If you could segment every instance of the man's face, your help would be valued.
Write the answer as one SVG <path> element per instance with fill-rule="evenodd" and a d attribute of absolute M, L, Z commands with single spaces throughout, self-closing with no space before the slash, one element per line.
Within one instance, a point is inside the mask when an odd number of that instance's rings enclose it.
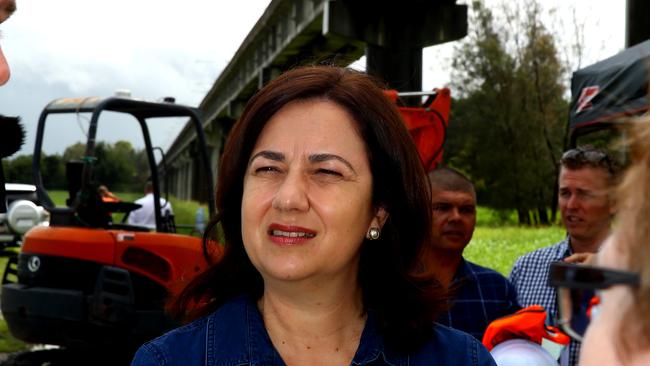
<path fill-rule="evenodd" d="M 609 230 L 611 218 L 614 212 L 614 208 L 608 196 L 608 173 L 603 169 L 591 167 L 585 167 L 573 170 L 562 167 L 559 180 L 559 204 L 563 222 L 570 237 L 575 240 L 586 241 L 598 240 L 604 237 Z"/>
<path fill-rule="evenodd" d="M 433 213 L 433 241 L 435 249 L 462 252 L 471 239 L 476 222 L 476 199 L 473 193 L 461 191 L 447 191 L 434 188 L 432 191 Z"/>
<path fill-rule="evenodd" d="M 2 23 L 12 15 L 16 8 L 15 0 L 0 0 L 0 23 Z M 8 80 L 10 75 L 9 67 L 1 47 L 0 48 L 0 86 L 5 84 Z"/>

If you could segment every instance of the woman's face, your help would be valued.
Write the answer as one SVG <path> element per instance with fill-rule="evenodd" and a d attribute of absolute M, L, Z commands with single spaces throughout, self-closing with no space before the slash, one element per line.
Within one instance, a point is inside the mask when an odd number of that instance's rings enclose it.
<path fill-rule="evenodd" d="M 372 177 L 364 143 L 356 131 L 354 122 L 347 112 L 336 104 L 326 100 L 315 99 L 290 103 L 277 112 L 266 124 L 257 141 L 250 158 L 245 176 L 241 215 L 243 243 L 249 257 L 268 285 L 269 281 L 296 281 L 308 279 L 343 279 L 352 282 L 356 280 L 360 247 L 365 235 L 371 226 L 378 226 L 383 213 L 376 215 L 371 204 L 372 190 Z"/>
<path fill-rule="evenodd" d="M 625 325 L 623 325 L 623 317 L 630 307 L 632 299 L 631 287 L 624 285 L 616 285 L 599 293 L 601 301 L 597 316 L 592 320 L 586 332 L 582 345 L 580 357 L 580 365 L 620 365 L 624 364 L 620 357 L 622 350 L 620 343 L 620 337 L 625 335 Z M 625 258 L 620 246 L 621 244 L 616 242 L 616 236 L 612 236 L 606 240 L 597 256 L 597 266 L 623 270 L 627 269 Z M 627 355 L 631 356 L 629 365 L 647 365 L 650 360 L 650 355 L 647 351 L 645 355 Z"/>

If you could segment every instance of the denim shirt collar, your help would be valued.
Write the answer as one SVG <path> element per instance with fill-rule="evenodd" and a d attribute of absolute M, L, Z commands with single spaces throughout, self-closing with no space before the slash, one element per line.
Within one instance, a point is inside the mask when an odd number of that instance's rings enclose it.
<path fill-rule="evenodd" d="M 224 305 L 209 317 L 207 326 L 206 341 L 206 365 L 212 366 L 241 365 L 260 366 L 285 365 L 277 351 L 274 347 L 266 330 L 260 313 L 254 301 L 247 296 L 242 296 Z M 408 364 L 408 357 L 396 354 L 387 348 L 377 326 L 376 316 L 370 311 L 360 340 L 360 344 L 352 361 L 351 365 L 362 366 L 372 364 L 377 360 L 381 364 L 396 366 L 403 366 Z"/>
<path fill-rule="evenodd" d="M 403 366 L 408 365 L 408 356 L 399 355 L 391 351 L 386 345 L 378 327 L 378 322 L 376 318 L 376 314 L 372 311 L 368 311 L 368 316 L 361 337 L 359 346 L 353 359 L 351 364 L 361 366 L 366 365 L 370 365 L 379 360 L 383 360 L 383 364 L 394 366 Z"/>

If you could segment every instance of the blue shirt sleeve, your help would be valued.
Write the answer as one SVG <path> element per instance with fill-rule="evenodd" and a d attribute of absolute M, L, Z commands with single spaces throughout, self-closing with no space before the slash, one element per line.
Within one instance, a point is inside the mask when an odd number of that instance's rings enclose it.
<path fill-rule="evenodd" d="M 167 364 L 160 356 L 152 346 L 148 344 L 145 344 L 139 348 L 134 357 L 131 363 L 131 366 L 162 366 Z"/>
<path fill-rule="evenodd" d="M 475 349 L 476 358 L 474 364 L 478 366 L 498 366 L 487 349 L 473 337 L 469 337 L 473 341 L 473 345 L 472 345 Z"/>

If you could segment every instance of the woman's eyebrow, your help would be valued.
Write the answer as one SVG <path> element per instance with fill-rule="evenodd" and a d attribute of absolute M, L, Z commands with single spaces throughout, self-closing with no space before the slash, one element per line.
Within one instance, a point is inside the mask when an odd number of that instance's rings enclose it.
<path fill-rule="evenodd" d="M 337 155 L 333 154 L 330 154 L 325 153 L 321 154 L 314 154 L 309 156 L 309 161 L 312 163 L 317 163 L 326 161 L 331 160 L 337 160 L 343 163 L 344 164 L 356 174 L 356 172 L 352 165 L 345 159 Z"/>
<path fill-rule="evenodd" d="M 271 160 L 281 162 L 285 160 L 285 155 L 279 152 L 264 150 L 255 154 L 250 158 L 249 163 L 249 164 L 255 159 L 258 157 L 262 157 Z"/>

